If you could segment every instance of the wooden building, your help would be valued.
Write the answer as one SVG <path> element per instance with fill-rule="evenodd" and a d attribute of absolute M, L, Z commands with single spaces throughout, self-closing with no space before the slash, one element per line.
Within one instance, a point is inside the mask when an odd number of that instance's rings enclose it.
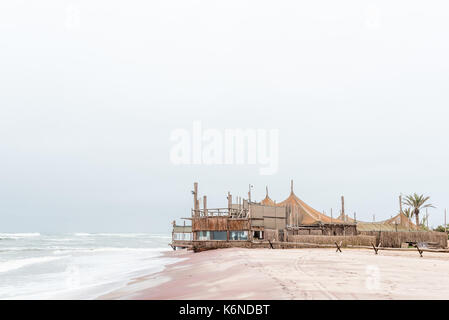
<path fill-rule="evenodd" d="M 187 237 L 191 237 L 190 243 L 205 241 L 210 242 L 229 242 L 237 245 L 242 242 L 265 241 L 287 241 L 289 235 L 353 235 L 355 228 L 353 223 L 348 223 L 328 217 L 307 205 L 293 193 L 293 182 L 290 196 L 284 201 L 278 204 L 271 200 L 267 191 L 266 196 L 261 202 L 251 202 L 250 192 L 247 199 L 237 197 L 234 202 L 232 195 L 228 192 L 227 201 L 227 207 L 219 208 L 208 208 L 206 195 L 201 199 L 204 207 L 200 208 L 200 200 L 198 194 L 198 183 L 194 183 L 193 198 L 193 207 L 191 211 L 191 216 L 183 218 L 192 222 L 190 226 L 174 226 L 172 241 L 173 246 L 188 246 Z"/>
<path fill-rule="evenodd" d="M 416 226 L 402 213 L 390 219 L 376 223 L 363 222 L 350 218 L 345 214 L 344 197 L 341 197 L 341 213 L 339 217 L 328 216 L 305 203 L 293 191 L 293 181 L 291 181 L 291 188 L 289 197 L 283 201 L 278 203 L 270 198 L 267 189 L 265 198 L 259 202 L 251 201 L 251 191 L 248 192 L 248 199 L 237 197 L 234 202 L 232 196 L 228 191 L 227 206 L 222 208 L 208 208 L 206 195 L 202 197 L 202 208 L 200 208 L 200 200 L 198 194 L 198 183 L 194 183 L 193 198 L 193 206 L 190 217 L 183 218 L 192 224 L 180 226 L 173 223 L 172 247 L 217 248 L 237 246 L 244 247 L 258 247 L 276 242 L 279 247 L 292 247 L 291 243 L 315 243 L 319 244 L 328 243 L 333 244 L 336 240 L 353 245 L 370 245 L 372 240 L 380 243 L 381 237 L 387 243 L 398 247 L 404 239 L 412 241 L 423 241 L 443 243 L 442 239 L 448 235 L 426 234 L 417 231 Z M 399 235 L 398 231 L 412 231 L 408 235 L 404 233 Z"/>
<path fill-rule="evenodd" d="M 194 199 L 194 207 L 191 213 L 191 217 L 184 219 L 191 220 L 192 231 L 193 235 L 193 241 L 246 241 L 261 240 L 265 239 L 267 235 L 277 234 L 285 229 L 286 225 L 286 208 L 281 206 L 273 206 L 252 202 L 246 199 L 238 198 L 236 204 L 232 200 L 232 195 L 228 192 L 228 206 L 225 208 L 207 208 L 207 198 L 203 196 L 203 208 L 199 208 L 198 189 L 198 184 L 195 182 L 193 191 Z"/>

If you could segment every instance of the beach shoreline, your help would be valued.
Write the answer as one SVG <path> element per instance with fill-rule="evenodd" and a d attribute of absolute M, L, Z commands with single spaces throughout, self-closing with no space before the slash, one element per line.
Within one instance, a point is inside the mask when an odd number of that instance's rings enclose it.
<path fill-rule="evenodd" d="M 172 251 L 167 244 L 172 239 L 170 234 L 119 233 L 36 233 L 0 233 L 0 268 L 0 300 L 38 300 L 55 299 L 62 300 L 83 299 L 90 300 L 122 288 L 135 278 L 145 275 L 162 271 L 166 265 L 176 260 L 164 257 L 164 253 Z"/>
<path fill-rule="evenodd" d="M 164 253 L 167 258 L 181 258 L 182 260 L 166 265 L 163 271 L 135 279 L 123 287 L 97 299 L 170 299 L 179 300 L 202 299 L 210 300 L 223 299 L 236 300 L 255 299 L 306 300 L 317 299 L 334 300 L 357 299 L 449 299 L 449 257 L 447 253 L 427 253 L 421 258 L 417 252 L 383 251 L 376 256 L 372 250 L 360 249 L 344 249 L 341 254 L 332 249 L 293 249 L 281 250 L 230 248 L 193 253 L 192 251 L 181 250 Z"/>

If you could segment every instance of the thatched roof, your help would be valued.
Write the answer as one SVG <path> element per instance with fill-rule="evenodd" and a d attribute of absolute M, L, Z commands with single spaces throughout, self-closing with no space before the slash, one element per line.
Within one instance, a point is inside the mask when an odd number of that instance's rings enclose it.
<path fill-rule="evenodd" d="M 287 207 L 287 219 L 289 225 L 306 225 L 322 223 L 347 224 L 357 223 L 357 229 L 360 231 L 401 231 L 418 230 L 417 226 L 403 213 L 401 213 L 387 220 L 376 222 L 371 222 L 357 221 L 347 215 L 342 214 L 336 218 L 332 218 L 311 207 L 295 195 L 293 188 L 293 181 L 291 181 L 291 192 L 288 198 L 281 202 L 277 203 L 270 198 L 268 194 L 268 187 L 266 190 L 266 197 L 261 202 L 262 205 L 273 206 L 280 206 Z"/>
<path fill-rule="evenodd" d="M 269 197 L 268 192 L 268 187 L 266 187 L 266 196 L 261 202 L 262 205 L 269 206 L 274 206 L 276 205 L 274 201 Z"/>
<path fill-rule="evenodd" d="M 350 215 L 345 214 L 343 215 L 342 213 L 336 218 L 347 222 L 354 223 L 357 221 L 349 216 Z"/>
<path fill-rule="evenodd" d="M 357 221 L 357 230 L 360 231 L 403 231 L 418 230 L 417 226 L 403 213 L 400 213 L 395 216 L 389 219 L 377 222 L 371 222 Z M 350 220 L 354 221 L 353 219 Z"/>
<path fill-rule="evenodd" d="M 338 219 L 329 217 L 326 215 L 316 210 L 308 205 L 299 198 L 295 194 L 293 190 L 293 180 L 291 183 L 291 192 L 288 198 L 281 202 L 276 204 L 278 206 L 283 206 L 287 207 L 288 217 L 288 224 L 293 225 L 306 224 L 329 223 L 334 223 L 343 224 L 348 222 Z"/>
<path fill-rule="evenodd" d="M 400 226 L 404 228 L 411 229 L 418 229 L 418 227 L 402 212 L 397 215 L 385 221 L 386 224 L 392 224 Z"/>

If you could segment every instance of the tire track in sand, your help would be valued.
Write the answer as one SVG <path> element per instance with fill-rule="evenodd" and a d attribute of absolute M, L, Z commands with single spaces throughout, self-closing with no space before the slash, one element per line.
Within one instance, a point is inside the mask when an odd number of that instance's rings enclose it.
<path fill-rule="evenodd" d="M 326 297 L 331 300 L 338 300 L 338 298 L 330 292 L 326 288 L 315 276 L 308 272 L 306 267 L 305 264 L 309 259 L 310 261 L 310 255 L 306 253 L 303 253 L 303 255 L 297 258 L 294 265 L 295 269 L 296 270 L 300 272 L 307 278 L 308 278 L 309 282 L 313 284 L 318 290 L 320 292 Z M 309 299 L 313 299 L 313 295 L 309 292 L 307 292 L 307 295 L 311 298 Z M 318 297 L 319 300 L 322 297 Z"/>
<path fill-rule="evenodd" d="M 272 269 L 258 261 L 253 261 L 249 262 L 248 257 L 242 253 L 239 253 L 239 257 L 246 261 L 245 266 L 257 269 L 258 271 L 263 273 L 273 280 L 274 282 L 278 284 L 282 291 L 287 295 L 289 299 L 293 300 L 296 296 L 295 291 L 290 289 L 290 285 L 284 281 L 283 281 L 276 276 L 274 271 Z M 295 283 L 295 288 L 299 290 L 300 289 L 296 287 Z"/>

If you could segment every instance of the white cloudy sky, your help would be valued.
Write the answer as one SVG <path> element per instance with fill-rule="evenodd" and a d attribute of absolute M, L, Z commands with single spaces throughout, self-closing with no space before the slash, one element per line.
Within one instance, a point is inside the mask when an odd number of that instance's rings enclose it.
<path fill-rule="evenodd" d="M 449 207 L 449 148 L 448 144 L 449 96 L 449 4 L 445 1 L 332 1 L 190 0 L 132 1 L 100 0 L 13 0 L 0 2 L 0 229 L 4 232 L 111 231 L 168 232 L 171 220 L 190 214 L 192 181 L 199 181 L 201 194 L 207 193 L 210 206 L 225 206 L 227 190 L 243 197 L 249 183 L 253 184 L 256 199 L 264 196 L 265 185 L 269 185 L 272 198 L 280 201 L 289 194 L 289 179 L 294 179 L 296 194 L 318 210 L 338 210 L 340 195 L 345 195 L 348 213 L 357 212 L 357 219 L 387 218 L 396 213 L 399 193 L 419 192 L 430 195 L 437 208 L 429 211 L 431 224 L 442 224 L 444 207 Z M 174 166 L 169 162 L 170 134 L 176 128 L 190 129 L 194 120 L 201 120 L 204 128 L 245 128 L 280 129 L 280 162 L 278 174 L 261 177 L 257 166 Z"/>

